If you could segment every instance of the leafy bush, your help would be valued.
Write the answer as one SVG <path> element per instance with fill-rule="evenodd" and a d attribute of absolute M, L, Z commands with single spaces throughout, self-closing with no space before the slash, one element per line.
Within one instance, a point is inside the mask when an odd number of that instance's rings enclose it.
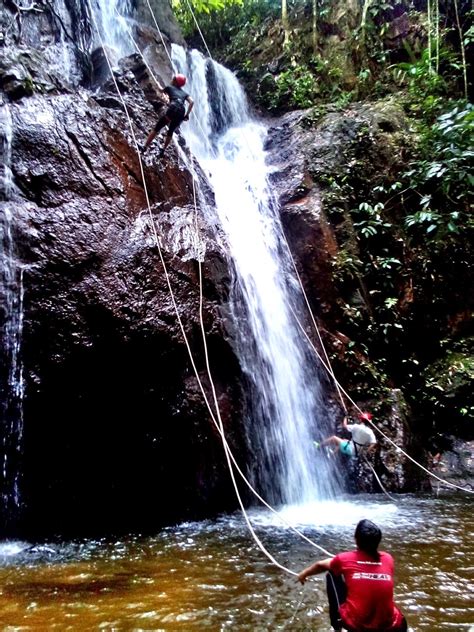
<path fill-rule="evenodd" d="M 264 102 L 266 107 L 270 110 L 276 111 L 281 109 L 294 108 L 306 108 L 311 107 L 314 103 L 318 88 L 317 83 L 313 74 L 308 68 L 294 63 L 292 67 L 271 78 L 271 86 L 266 86 Z M 262 89 L 265 83 L 263 80 Z"/>
<path fill-rule="evenodd" d="M 410 164 L 410 169 L 402 176 L 408 180 L 410 188 L 419 193 L 419 210 L 406 216 L 405 223 L 408 228 L 413 230 L 420 229 L 435 239 L 443 239 L 448 233 L 458 233 L 473 226 L 472 216 L 469 212 L 469 196 L 474 183 L 472 138 L 474 130 L 474 107 L 470 104 L 458 104 L 447 112 L 438 117 L 432 128 L 427 130 L 421 144 L 421 157 Z"/>

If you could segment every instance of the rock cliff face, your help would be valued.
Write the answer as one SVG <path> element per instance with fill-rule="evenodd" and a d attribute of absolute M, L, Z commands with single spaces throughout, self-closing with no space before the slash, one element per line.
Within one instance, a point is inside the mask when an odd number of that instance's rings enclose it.
<path fill-rule="evenodd" d="M 203 318 L 225 421 L 236 452 L 241 448 L 239 366 L 226 340 L 218 305 L 227 292 L 228 275 L 225 254 L 219 251 L 199 208 L 195 209 L 191 175 L 171 148 L 166 162 L 159 162 L 154 150 L 142 162 L 151 212 L 147 206 L 136 143 L 142 144 L 155 122 L 159 100 L 150 87 L 150 79 L 138 57 L 130 58 L 114 73 L 125 103 L 121 102 L 110 78 L 97 92 L 86 87 L 93 73 L 83 73 L 75 88 L 49 64 L 49 42 L 57 36 L 53 13 L 21 13 L 21 26 L 13 37 L 22 43 L 6 47 L 2 62 L 3 111 L 11 122 L 7 152 L 14 181 L 1 207 L 11 209 L 17 266 L 24 267 L 24 333 L 22 345 L 25 381 L 22 495 L 21 529 L 28 524 L 35 533 L 149 528 L 180 518 L 201 516 L 233 506 L 218 433 L 214 429 L 194 375 L 179 326 L 152 228 L 157 232 L 175 300 L 204 386 L 208 390 L 200 326 L 198 261 L 202 261 L 204 282 Z M 150 31 L 142 27 L 142 43 L 152 54 L 157 45 Z M 170 72 L 158 55 L 156 67 L 166 81 Z M 17 25 L 14 10 L 2 9 L 3 24 L 9 16 Z M 67 28 L 82 17 L 72 11 Z M 134 125 L 132 135 L 124 104 Z M 38 23 L 29 29 L 29 19 Z"/>
<path fill-rule="evenodd" d="M 178 309 L 205 389 L 210 391 L 205 369 L 199 315 L 199 260 L 203 263 L 204 324 L 223 417 L 234 452 L 245 460 L 245 433 L 241 426 L 243 400 L 241 369 L 228 340 L 224 311 L 229 283 L 228 263 L 215 238 L 215 226 L 206 225 L 203 214 L 194 205 L 192 179 L 182 157 L 171 148 L 164 163 L 153 150 L 144 158 L 142 175 L 137 149 L 153 126 L 161 104 L 145 66 L 136 54 L 121 60 L 114 72 L 115 85 L 101 50 L 91 55 L 95 40 L 87 3 L 70 1 L 21 12 L 10 2 L 0 11 L 4 47 L 0 69 L 1 105 L 10 129 L 3 132 L 4 166 L 12 171 L 12 180 L 1 204 L 12 211 L 16 264 L 24 269 L 24 331 L 22 347 L 26 388 L 21 486 L 23 503 L 20 524 L 6 524 L 6 530 L 69 533 L 156 528 L 159 524 L 207 515 L 234 507 L 218 434 L 213 426 L 191 366 L 154 236 L 156 230 Z M 333 262 L 339 253 L 338 228 L 326 218 L 325 193 L 319 182 L 345 166 L 342 148 L 356 138 L 358 126 L 368 123 L 395 131 L 403 124 L 397 113 L 374 109 L 332 114 L 314 126 L 304 111 L 288 114 L 270 129 L 267 147 L 274 169 L 273 182 L 281 202 L 283 223 L 303 281 L 336 365 L 336 372 L 343 381 L 363 359 L 347 355 L 351 342 L 341 327 L 344 301 L 333 284 Z M 389 445 L 383 443 L 373 462 L 385 485 L 392 490 L 415 489 L 420 482 Z M 407 448 L 412 440 L 398 391 L 381 406 L 366 393 L 360 400 L 376 407 L 388 435 Z M 142 22 L 134 31 L 143 51 L 163 82 L 171 71 L 156 32 Z M 378 490 L 377 484 L 362 463 L 356 487 L 364 491 Z M 170 16 L 161 18 L 163 32 L 178 42 L 181 36 Z M 394 165 L 398 154 L 389 152 L 385 158 Z M 137 14 L 146 22 L 144 7 Z M 58 61 L 59 52 L 70 62 Z"/>

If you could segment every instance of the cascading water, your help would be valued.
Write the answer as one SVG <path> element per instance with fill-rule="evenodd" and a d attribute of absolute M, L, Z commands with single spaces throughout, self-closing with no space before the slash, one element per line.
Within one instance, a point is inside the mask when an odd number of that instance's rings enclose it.
<path fill-rule="evenodd" d="M 0 254 L 1 264 L 0 287 L 1 320 L 0 327 L 2 359 L 0 373 L 0 414 L 2 449 L 1 478 L 1 503 L 3 527 L 15 521 L 20 507 L 20 486 L 23 425 L 23 400 L 24 392 L 23 369 L 21 358 L 21 347 L 23 324 L 23 267 L 17 263 L 12 229 L 13 225 L 11 208 L 8 203 L 13 190 L 11 167 L 12 122 L 8 104 L 0 107 L 0 167 L 2 171 L 0 182 L 1 215 L 0 220 Z"/>
<path fill-rule="evenodd" d="M 133 7 L 131 0 L 88 0 L 94 13 L 96 22 L 101 30 L 101 36 L 104 43 L 115 50 L 118 58 L 131 54 L 135 51 L 133 43 L 130 39 L 128 32 L 129 27 L 126 22 L 126 18 L 121 16 L 131 16 Z M 101 45 L 99 38 L 96 42 L 97 47 Z"/>
<path fill-rule="evenodd" d="M 231 309 L 236 331 L 236 345 L 242 366 L 249 379 L 250 402 L 249 409 L 250 437 L 257 466 L 253 476 L 274 502 L 299 503 L 330 497 L 335 493 L 338 483 L 326 460 L 315 451 L 312 441 L 326 433 L 326 415 L 321 384 L 315 364 L 292 313 L 302 313 L 302 295 L 292 270 L 275 202 L 271 195 L 263 145 L 267 129 L 250 118 L 244 93 L 234 75 L 222 66 L 206 59 L 197 51 L 187 52 L 173 45 L 173 60 L 177 69 L 188 77 L 187 90 L 192 95 L 196 105 L 190 123 L 183 124 L 182 130 L 191 149 L 210 179 L 215 195 L 218 216 L 226 236 L 235 271 L 231 302 Z"/>

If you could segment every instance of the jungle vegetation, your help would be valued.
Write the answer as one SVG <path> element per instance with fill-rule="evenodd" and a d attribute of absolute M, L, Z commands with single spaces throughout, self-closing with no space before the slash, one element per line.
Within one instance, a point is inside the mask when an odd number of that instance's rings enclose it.
<path fill-rule="evenodd" d="M 362 283 L 369 304 L 362 308 L 348 300 L 345 306 L 345 330 L 350 333 L 352 353 L 368 357 L 366 378 L 359 383 L 360 393 L 380 398 L 387 385 L 402 385 L 423 424 L 422 432 L 449 431 L 466 438 L 473 438 L 474 335 L 472 329 L 472 266 L 474 222 L 472 213 L 474 108 L 471 104 L 474 42 L 473 11 L 471 0 L 173 0 L 174 8 L 188 41 L 203 50 L 202 34 L 213 57 L 232 67 L 247 86 L 255 107 L 276 116 L 293 109 L 308 108 L 317 122 L 328 108 L 343 110 L 357 102 L 396 99 L 410 121 L 410 157 L 401 171 L 375 183 L 364 183 L 363 136 L 355 160 L 362 175 L 358 179 L 341 173 L 323 184 L 328 215 L 344 199 L 359 244 L 356 250 L 348 243 L 340 243 L 340 253 L 334 263 L 334 281 L 343 291 Z"/>

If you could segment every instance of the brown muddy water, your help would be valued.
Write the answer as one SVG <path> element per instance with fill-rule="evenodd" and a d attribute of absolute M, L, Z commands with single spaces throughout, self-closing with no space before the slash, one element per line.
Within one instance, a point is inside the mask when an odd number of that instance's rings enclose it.
<path fill-rule="evenodd" d="M 0 629 L 7 632 L 104 630 L 109 631 L 192 630 L 312 630 L 320 632 L 329 630 L 323 577 L 309 581 L 303 588 L 294 578 L 273 566 L 255 546 L 239 513 L 212 521 L 185 524 L 162 530 L 153 537 L 130 536 L 116 541 L 102 540 L 49 543 L 30 547 L 30 543 L 0 542 Z M 381 548 L 391 552 L 396 560 L 396 600 L 406 615 L 412 631 L 447 632 L 451 630 L 474 631 L 474 519 L 472 497 L 455 496 L 440 498 L 404 496 L 395 505 L 383 498 L 367 497 L 338 502 L 284 508 L 282 513 L 309 537 L 333 553 L 352 548 L 352 533 L 358 520 L 365 517 L 378 523 L 384 534 Z M 275 558 L 283 565 L 298 571 L 322 555 L 266 511 L 252 510 L 251 516 L 259 536 Z"/>

